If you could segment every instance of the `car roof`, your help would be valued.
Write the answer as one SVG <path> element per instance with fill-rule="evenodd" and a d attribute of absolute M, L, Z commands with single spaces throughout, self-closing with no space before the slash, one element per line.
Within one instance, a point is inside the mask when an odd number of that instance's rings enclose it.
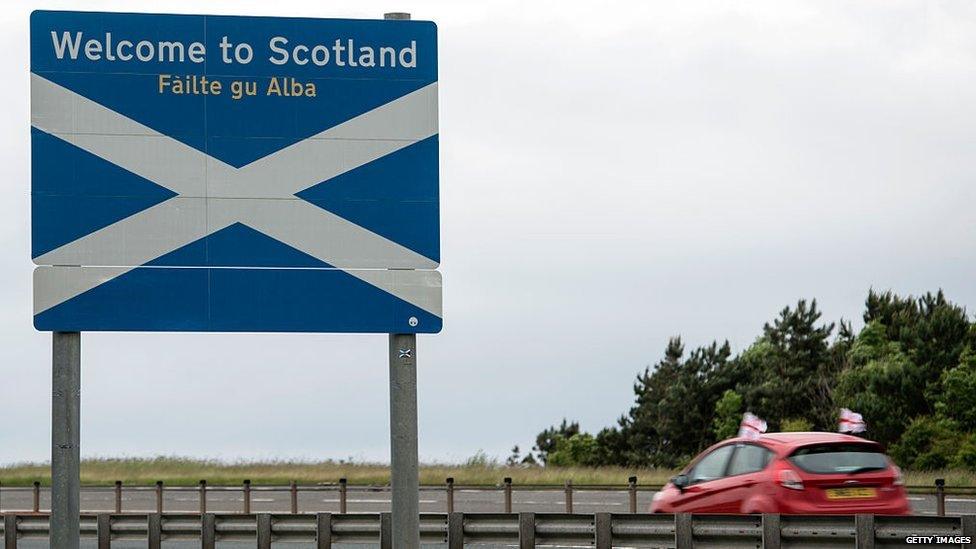
<path fill-rule="evenodd" d="M 781 457 L 788 456 L 798 447 L 827 443 L 854 443 L 869 444 L 876 447 L 879 451 L 883 451 L 883 446 L 876 442 L 856 436 L 831 432 L 781 432 L 779 433 L 763 433 L 758 438 L 736 437 L 723 440 L 714 444 L 702 452 L 686 465 L 683 471 L 687 471 L 705 455 L 722 446 L 744 443 L 759 444 L 768 448 Z"/>
<path fill-rule="evenodd" d="M 826 432 L 784 432 L 780 433 L 763 433 L 756 439 L 750 439 L 739 437 L 729 440 L 739 442 L 758 441 L 767 445 L 788 448 L 824 443 L 841 443 L 845 442 L 856 443 L 868 443 L 877 446 L 875 442 L 859 437 L 842 433 Z"/>

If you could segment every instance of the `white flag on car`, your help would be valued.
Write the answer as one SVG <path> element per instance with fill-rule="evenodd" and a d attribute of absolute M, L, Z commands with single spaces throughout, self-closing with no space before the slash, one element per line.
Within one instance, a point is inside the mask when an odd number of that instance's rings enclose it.
<path fill-rule="evenodd" d="M 862 415 L 845 408 L 841 408 L 838 431 L 842 433 L 858 433 L 866 431 L 866 423 L 863 419 Z"/>
<path fill-rule="evenodd" d="M 767 425 L 765 421 L 751 413 L 747 412 L 743 416 L 738 434 L 738 437 L 750 439 L 754 439 L 758 438 L 760 434 L 765 433 L 767 429 Z"/>

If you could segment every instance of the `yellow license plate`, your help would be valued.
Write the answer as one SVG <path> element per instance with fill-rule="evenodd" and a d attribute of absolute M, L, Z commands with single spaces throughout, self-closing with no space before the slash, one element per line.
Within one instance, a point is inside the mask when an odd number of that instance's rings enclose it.
<path fill-rule="evenodd" d="M 827 499 L 849 499 L 872 498 L 876 497 L 877 493 L 875 488 L 835 488 L 833 489 L 826 489 L 826 495 Z"/>

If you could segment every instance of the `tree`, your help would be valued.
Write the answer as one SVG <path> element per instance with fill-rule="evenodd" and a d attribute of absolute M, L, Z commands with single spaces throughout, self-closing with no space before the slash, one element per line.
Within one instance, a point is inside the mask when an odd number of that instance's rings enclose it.
<path fill-rule="evenodd" d="M 871 290 L 866 301 L 865 324 L 876 322 L 885 328 L 886 338 L 890 341 L 898 344 L 911 362 L 917 366 L 917 382 L 921 384 L 923 398 L 917 400 L 913 415 L 933 413 L 935 400 L 940 389 L 940 380 L 943 372 L 959 364 L 961 355 L 967 344 L 972 344 L 974 336 L 965 309 L 949 302 L 940 289 L 936 294 L 928 293 L 920 297 L 910 296 L 903 298 L 889 292 L 878 293 Z"/>
<path fill-rule="evenodd" d="M 745 384 L 746 405 L 769 422 L 772 429 L 777 429 L 785 418 L 802 418 L 819 428 L 831 427 L 836 418 L 831 393 L 822 389 L 832 383 L 835 360 L 830 351 L 829 339 L 835 325 L 819 323 L 822 313 L 818 310 L 816 301 L 799 300 L 795 308 L 785 307 L 771 324 L 764 324 L 763 334 L 750 351 L 743 353 L 740 370 L 747 369 L 752 371 L 750 383 Z"/>
<path fill-rule="evenodd" d="M 731 350 L 728 342 L 696 348 L 684 358 L 684 347 L 679 337 L 670 338 L 663 359 L 652 369 L 647 367 L 634 386 L 636 401 L 629 414 L 620 420 L 620 435 L 626 442 L 623 452 L 627 464 L 639 466 L 676 466 L 713 442 L 711 420 L 716 402 L 732 380 L 722 372 L 728 367 Z M 604 439 L 618 441 L 615 434 L 605 433 Z"/>
<path fill-rule="evenodd" d="M 552 426 L 539 433 L 536 438 L 536 443 L 533 449 L 542 463 L 547 465 L 549 453 L 555 450 L 559 439 L 563 438 L 567 439 L 580 432 L 578 421 L 569 422 L 564 418 L 558 427 Z"/>
<path fill-rule="evenodd" d="M 568 438 L 558 437 L 556 443 L 556 447 L 548 456 L 547 465 L 560 466 L 594 466 L 599 465 L 598 458 L 598 451 L 596 439 L 588 433 L 578 433 Z"/>
<path fill-rule="evenodd" d="M 889 340 L 887 328 L 878 321 L 872 321 L 859 333 L 848 354 L 850 367 L 839 375 L 834 397 L 838 405 L 856 410 L 862 414 L 867 422 L 870 436 L 874 439 L 885 444 L 890 444 L 897 440 L 908 425 L 909 420 L 926 407 L 923 402 L 925 389 L 924 377 L 918 368 L 903 351 L 900 344 Z"/>
<path fill-rule="evenodd" d="M 940 415 L 957 421 L 961 427 L 971 432 L 976 431 L 976 353 L 968 348 L 962 353 L 959 365 L 943 373 L 941 383 L 941 393 L 938 397 L 936 404 L 936 411 Z"/>
<path fill-rule="evenodd" d="M 743 412 L 743 400 L 741 396 L 733 390 L 727 389 L 716 403 L 714 416 L 712 424 L 712 429 L 716 439 L 721 440 L 733 437 L 737 434 L 740 425 Z"/>
<path fill-rule="evenodd" d="M 772 430 L 836 430 L 838 409 L 843 406 L 860 412 L 868 423 L 868 437 L 888 445 L 899 463 L 915 468 L 962 467 L 976 470 L 976 324 L 970 322 L 965 309 L 948 301 L 941 291 L 916 297 L 870 291 L 865 302 L 864 327 L 858 332 L 843 319 L 836 325 L 822 321 L 815 299 L 782 309 L 752 344 L 733 358 L 729 344 L 716 342 L 687 352 L 680 337 L 671 337 L 660 360 L 639 374 L 633 386 L 635 400 L 627 413 L 612 426 L 602 429 L 594 436 L 580 432 L 578 424 L 564 420 L 559 427 L 549 427 L 537 437 L 536 450 L 542 460 L 555 453 L 557 463 L 674 467 L 715 441 L 735 434 L 743 410 L 751 410 L 768 421 Z"/>
<path fill-rule="evenodd" d="M 664 357 L 652 369 L 647 366 L 634 384 L 635 402 L 628 415 L 620 418 L 620 435 L 626 442 L 623 452 L 626 462 L 635 465 L 650 465 L 654 463 L 654 457 L 668 452 L 668 442 L 663 440 L 659 432 L 661 409 L 661 404 L 670 385 L 675 381 L 681 368 L 681 357 L 686 353 L 680 337 L 674 337 L 668 340 L 668 344 L 664 351 Z"/>
<path fill-rule="evenodd" d="M 959 449 L 958 425 L 948 419 L 939 419 L 929 416 L 921 416 L 911 421 L 900 440 L 890 448 L 890 455 L 901 467 L 920 470 L 930 470 L 943 469 L 954 463 L 956 454 Z"/>
<path fill-rule="evenodd" d="M 506 461 L 506 465 L 510 467 L 518 465 L 522 462 L 522 457 L 520 453 L 520 449 L 518 445 L 515 445 L 512 449 L 510 454 Z"/>

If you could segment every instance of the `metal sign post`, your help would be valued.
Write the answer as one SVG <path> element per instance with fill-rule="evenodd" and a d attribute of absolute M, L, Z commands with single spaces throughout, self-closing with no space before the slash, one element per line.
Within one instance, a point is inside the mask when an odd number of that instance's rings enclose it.
<path fill-rule="evenodd" d="M 419 482 L 417 380 L 417 364 L 416 334 L 389 334 L 390 354 L 391 472 L 392 504 L 392 532 L 394 549 L 419 549 Z M 386 13 L 383 19 L 410 19 L 410 13 Z"/>
<path fill-rule="evenodd" d="M 419 549 L 419 501 L 417 391 L 417 354 L 415 334 L 391 334 L 389 338 L 390 352 L 390 399 L 392 522 L 393 548 L 398 549 Z"/>
<path fill-rule="evenodd" d="M 78 549 L 80 524 L 80 392 L 81 332 L 53 332 L 52 410 L 51 507 L 50 538 L 51 546 L 60 549 Z"/>

